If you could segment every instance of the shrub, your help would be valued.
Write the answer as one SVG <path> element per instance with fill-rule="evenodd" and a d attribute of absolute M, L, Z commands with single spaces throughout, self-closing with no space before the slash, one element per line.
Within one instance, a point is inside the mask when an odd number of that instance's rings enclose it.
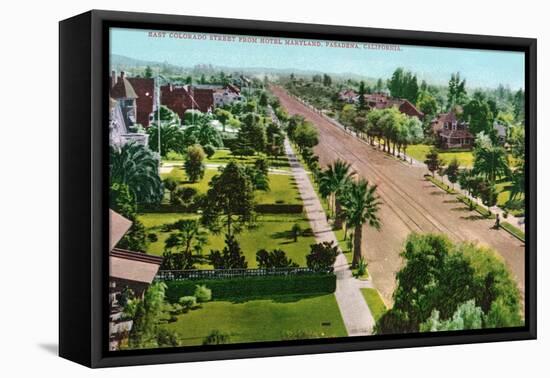
<path fill-rule="evenodd" d="M 214 155 L 216 151 L 215 147 L 210 144 L 208 144 L 204 146 L 203 147 L 204 152 L 208 158 L 210 158 Z"/>
<path fill-rule="evenodd" d="M 204 162 L 205 154 L 201 146 L 196 144 L 187 148 L 186 158 L 184 164 L 184 168 L 188 178 L 192 182 L 196 182 L 204 177 L 205 167 Z"/>
<path fill-rule="evenodd" d="M 213 345 L 226 344 L 230 342 L 230 336 L 228 333 L 224 333 L 218 330 L 213 330 L 203 341 L 203 345 Z"/>
<path fill-rule="evenodd" d="M 180 298 L 178 302 L 181 306 L 183 311 L 187 311 L 193 308 L 197 305 L 197 298 L 193 296 L 184 296 Z"/>
<path fill-rule="evenodd" d="M 198 303 L 202 303 L 210 301 L 212 298 L 212 291 L 204 285 L 196 285 L 194 295 Z"/>
<path fill-rule="evenodd" d="M 260 249 L 256 254 L 256 258 L 259 268 L 265 269 L 276 268 L 298 267 L 298 265 L 288 258 L 283 250 L 277 249 L 270 252 L 264 249 Z"/>
<path fill-rule="evenodd" d="M 163 328 L 158 328 L 156 336 L 158 347 L 175 347 L 179 345 L 180 344 L 180 340 L 179 335 L 175 331 Z"/>
<path fill-rule="evenodd" d="M 158 241 L 158 237 L 156 233 L 149 233 L 148 235 L 147 233 L 147 238 L 150 243 L 153 243 Z"/>
<path fill-rule="evenodd" d="M 215 269 L 226 269 L 247 268 L 247 263 L 244 256 L 242 251 L 238 242 L 233 235 L 226 235 L 225 243 L 226 243 L 225 247 L 221 252 L 218 250 L 212 250 L 210 254 L 210 261 L 214 268 Z"/>
<path fill-rule="evenodd" d="M 363 256 L 361 257 L 357 266 L 357 276 L 359 276 L 360 277 L 365 275 L 367 270 L 367 263 Z"/>
<path fill-rule="evenodd" d="M 310 246 L 311 250 L 309 254 L 306 256 L 307 266 L 311 269 L 317 272 L 324 272 L 333 270 L 333 265 L 336 259 L 338 252 L 338 248 L 334 244 L 334 242 L 326 242 L 314 244 Z"/>
<path fill-rule="evenodd" d="M 183 186 L 178 188 L 174 190 L 171 196 L 171 204 L 180 206 L 185 207 L 189 207 L 193 203 L 195 195 L 197 194 L 197 190 L 192 187 Z"/>

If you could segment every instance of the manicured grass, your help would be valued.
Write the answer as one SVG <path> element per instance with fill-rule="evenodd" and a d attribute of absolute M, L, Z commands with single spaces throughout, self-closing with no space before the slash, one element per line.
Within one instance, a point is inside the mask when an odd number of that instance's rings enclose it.
<path fill-rule="evenodd" d="M 180 336 L 183 346 L 196 345 L 201 345 L 204 338 L 214 330 L 230 335 L 230 343 L 254 342 L 259 341 L 273 341 L 286 339 L 299 338 L 342 337 L 347 335 L 334 295 L 322 295 L 275 296 L 271 298 L 248 300 L 244 298 L 233 302 L 225 301 L 214 301 L 203 304 L 201 308 L 177 316 L 177 321 L 161 326 L 176 331 Z"/>
<path fill-rule="evenodd" d="M 518 228 L 507 222 L 501 222 L 500 224 L 502 228 L 520 240 L 524 242 L 525 242 L 525 233 L 521 230 Z"/>
<path fill-rule="evenodd" d="M 255 198 L 257 204 L 274 204 L 278 203 L 287 204 L 302 204 L 300 195 L 295 183 L 293 176 L 289 174 L 268 173 L 269 181 L 270 191 L 256 191 Z M 195 188 L 200 193 L 206 193 L 209 188 L 208 184 L 215 175 L 219 173 L 217 168 L 210 168 L 206 169 L 203 179 L 195 183 L 190 183 L 187 178 L 185 172 L 182 167 L 174 167 L 170 173 L 164 173 L 160 175 L 163 180 L 170 176 L 182 185 Z"/>
<path fill-rule="evenodd" d="M 378 321 L 383 314 L 387 311 L 387 309 L 379 293 L 376 289 L 372 288 L 362 288 L 361 291 L 370 309 L 375 321 Z"/>
<path fill-rule="evenodd" d="M 302 204 L 302 200 L 294 179 L 292 175 L 284 174 L 276 174 L 268 173 L 270 190 L 268 191 L 256 191 L 255 196 L 256 203 L 261 204 Z"/>
<path fill-rule="evenodd" d="M 472 151 L 459 151 L 457 152 L 453 151 L 439 150 L 439 157 L 443 162 L 444 165 L 447 165 L 455 157 L 458 161 L 460 166 L 467 167 L 473 166 L 473 155 Z M 423 163 L 426 159 L 426 156 L 432 147 L 433 146 L 422 144 L 412 145 L 407 148 L 406 154 Z"/>
<path fill-rule="evenodd" d="M 257 251 L 262 248 L 270 250 L 278 248 L 284 250 L 289 258 L 301 266 L 306 266 L 305 256 L 309 253 L 310 245 L 315 243 L 315 236 L 299 236 L 297 242 L 293 241 L 290 230 L 294 223 L 298 223 L 303 231 L 310 229 L 309 221 L 301 215 L 281 214 L 277 215 L 261 214 L 257 216 L 257 224 L 252 229 L 244 229 L 237 237 L 250 268 L 257 267 L 255 256 Z M 170 213 L 146 213 L 138 216 L 146 228 L 146 233 L 157 233 L 158 241 L 149 244 L 147 252 L 156 255 L 162 255 L 164 248 L 164 243 L 169 234 L 161 231 L 161 226 L 166 223 L 172 223 L 179 219 L 197 219 L 199 215 Z M 209 254 L 211 249 L 223 249 L 225 242 L 223 234 L 216 235 L 209 232 L 207 243 L 203 249 L 203 255 Z M 200 268 L 211 268 L 208 264 Z"/>
<path fill-rule="evenodd" d="M 438 180 L 431 176 L 427 175 L 424 177 L 435 185 L 449 194 L 456 194 L 457 192 L 455 190 L 448 186 L 444 183 Z"/>

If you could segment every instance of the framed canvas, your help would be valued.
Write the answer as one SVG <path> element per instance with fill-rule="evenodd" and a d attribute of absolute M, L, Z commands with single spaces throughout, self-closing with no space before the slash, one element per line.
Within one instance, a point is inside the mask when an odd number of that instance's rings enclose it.
<path fill-rule="evenodd" d="M 145 364 L 531 339 L 536 338 L 536 49 L 535 39 L 103 11 L 95 10 L 60 22 L 60 267 L 59 348 L 60 356 L 91 367 Z"/>

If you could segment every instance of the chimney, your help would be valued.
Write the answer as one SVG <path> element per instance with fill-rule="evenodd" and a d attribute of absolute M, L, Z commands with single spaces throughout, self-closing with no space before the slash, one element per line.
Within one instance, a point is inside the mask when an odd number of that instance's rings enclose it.
<path fill-rule="evenodd" d="M 125 76 L 125 72 L 123 71 L 121 71 L 120 76 L 121 80 L 123 80 Z"/>
<path fill-rule="evenodd" d="M 115 86 L 117 82 L 116 71 L 114 70 L 112 70 L 111 77 L 111 87 L 114 87 Z"/>

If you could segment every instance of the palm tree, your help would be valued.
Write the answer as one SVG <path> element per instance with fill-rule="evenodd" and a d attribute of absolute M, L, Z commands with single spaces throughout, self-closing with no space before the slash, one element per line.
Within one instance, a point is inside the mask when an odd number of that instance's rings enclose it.
<path fill-rule="evenodd" d="M 165 122 L 161 121 L 160 134 L 161 132 L 161 153 L 164 158 L 170 151 L 182 153 L 187 145 L 184 136 L 183 130 L 177 122 Z M 149 147 L 154 151 L 158 152 L 158 127 L 157 123 L 153 123 L 147 130 L 147 134 L 149 135 Z"/>
<path fill-rule="evenodd" d="M 145 146 L 132 142 L 124 145 L 118 149 L 111 147 L 110 154 L 110 183 L 126 184 L 133 195 L 137 203 L 159 203 L 164 195 L 164 190 L 159 173 L 159 160 L 158 155 Z"/>
<path fill-rule="evenodd" d="M 185 135 L 187 140 L 194 140 L 194 142 L 203 145 L 201 146 L 211 145 L 215 147 L 223 147 L 223 143 L 222 138 L 220 132 L 209 122 L 211 121 L 208 117 L 204 117 L 199 120 L 196 124 L 188 126 L 185 130 Z"/>
<path fill-rule="evenodd" d="M 508 174 L 509 170 L 506 152 L 501 146 L 485 145 L 475 149 L 474 154 L 474 165 L 473 170 L 474 174 L 480 174 L 486 178 L 490 183 L 494 185 L 497 178 Z"/>
<path fill-rule="evenodd" d="M 351 165 L 348 163 L 338 159 L 333 164 L 329 165 L 320 178 L 320 187 L 323 187 L 322 193 L 327 193 L 327 190 L 332 199 L 330 200 L 334 203 L 335 215 L 334 228 L 339 230 L 342 226 L 341 211 L 341 202 L 340 197 L 344 190 L 351 181 L 352 172 L 350 172 Z"/>
<path fill-rule="evenodd" d="M 343 212 L 347 225 L 354 228 L 353 239 L 353 256 L 352 267 L 356 266 L 360 260 L 361 256 L 362 234 L 363 225 L 366 223 L 377 230 L 379 230 L 381 226 L 380 220 L 378 216 L 379 207 L 381 203 L 376 193 L 377 185 L 370 185 L 366 179 L 361 179 L 357 182 L 351 182 L 348 186 L 343 198 Z"/>

